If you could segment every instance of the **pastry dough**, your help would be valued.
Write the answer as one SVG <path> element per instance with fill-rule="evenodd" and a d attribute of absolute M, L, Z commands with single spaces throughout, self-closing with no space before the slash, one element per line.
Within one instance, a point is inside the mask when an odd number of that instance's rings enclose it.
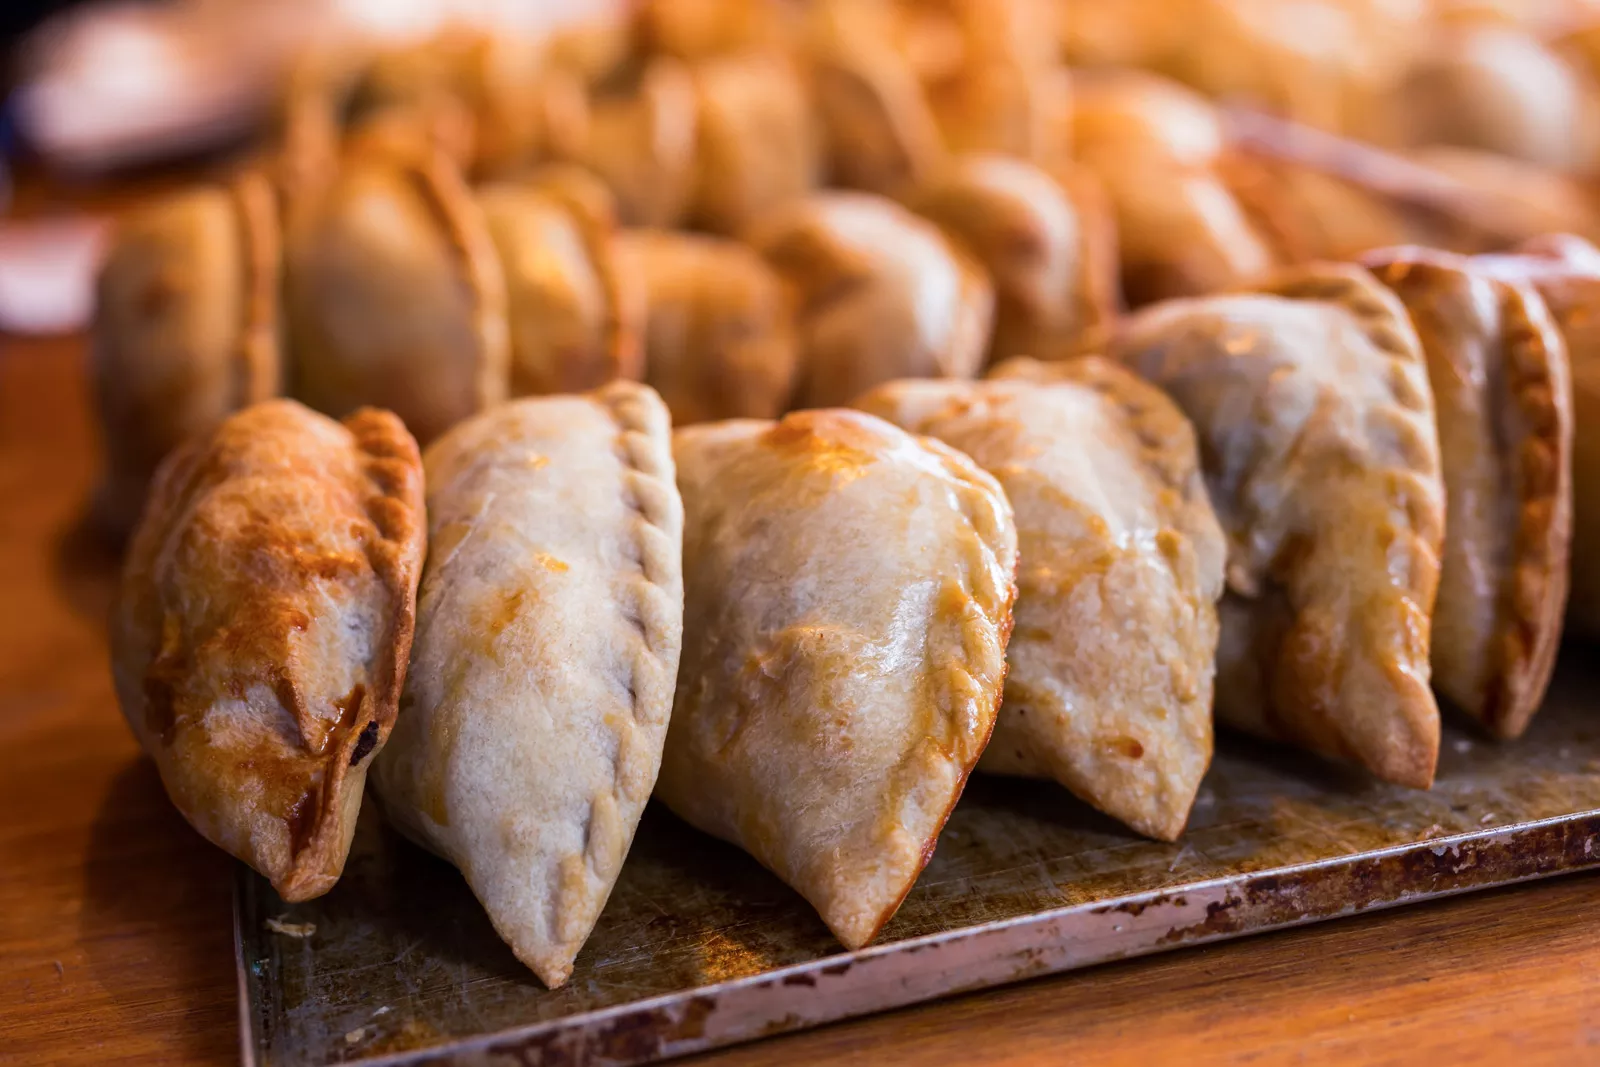
<path fill-rule="evenodd" d="M 1216 693 L 1219 718 L 1232 724 L 1360 764 L 1386 780 L 1419 787 L 1430 785 L 1437 755 L 1440 719 L 1429 681 L 1429 636 L 1443 535 L 1444 499 L 1432 398 L 1417 337 L 1397 299 L 1360 268 L 1321 266 L 1286 274 L 1253 293 L 1167 302 L 1129 319 L 1110 352 L 1165 389 L 1196 425 L 1213 505 L 1229 540 L 1228 593 L 1222 603 Z"/>
<path fill-rule="evenodd" d="M 1193 430 L 1165 395 L 1114 364 L 1094 357 L 1055 363 L 1016 359 L 996 369 L 1004 382 L 899 381 L 880 386 L 856 403 L 861 408 L 962 450 L 998 479 L 1014 509 L 1019 541 L 1018 592 L 1003 703 L 981 770 L 1053 778 L 1090 804 L 1150 836 L 1173 841 L 1181 832 L 1212 752 L 1212 686 L 1226 546 L 1201 478 Z"/>
<path fill-rule="evenodd" d="M 1079 348 L 1084 335 L 1107 324 L 1118 308 L 1116 236 L 1103 191 L 1086 171 L 1066 171 L 1060 181 L 1034 164 L 1001 156 L 983 155 L 963 158 L 941 176 L 912 192 L 908 205 L 962 240 L 989 272 L 996 289 L 995 323 L 989 350 L 990 362 L 1021 354 L 1057 360 Z"/>
<path fill-rule="evenodd" d="M 988 344 L 994 304 L 993 287 L 981 265 L 931 223 L 882 198 L 864 193 L 821 192 L 776 214 L 751 235 L 752 244 L 794 288 L 798 297 L 797 332 L 800 368 L 795 404 L 801 408 L 844 404 L 875 384 L 901 377 L 971 377 L 979 370 Z"/>
<path fill-rule="evenodd" d="M 587 174 L 569 173 L 481 187 L 476 194 L 499 257 L 506 288 L 511 359 L 509 390 L 515 396 L 585 391 L 618 378 L 638 378 L 642 369 L 640 342 L 643 294 L 635 279 L 621 267 L 609 193 Z M 576 187 L 587 180 L 590 189 Z"/>
<path fill-rule="evenodd" d="M 1415 247 L 1374 252 L 1365 261 L 1404 302 L 1420 337 L 1434 395 L 1447 502 L 1447 520 L 1431 652 L 1433 687 L 1504 739 L 1520 735 L 1540 705 L 1556 659 L 1566 598 L 1571 520 L 1572 407 L 1565 346 L 1543 301 L 1526 283 L 1497 282 L 1459 257 Z"/>
<path fill-rule="evenodd" d="M 695 192 L 699 109 L 694 81 L 686 65 L 667 56 L 651 60 L 628 92 L 602 94 L 591 102 L 586 134 L 570 158 L 596 172 L 615 193 L 619 218 L 628 225 L 670 227 L 684 220 Z"/>
<path fill-rule="evenodd" d="M 1573 542 L 1567 622 L 1591 638 L 1600 637 L 1600 557 L 1588 547 L 1600 542 L 1600 250 L 1575 236 L 1559 235 L 1531 241 L 1509 255 L 1476 257 L 1473 265 L 1509 280 L 1531 283 L 1541 294 L 1562 333 L 1569 358 L 1573 413 L 1572 483 L 1573 487 Z"/>
<path fill-rule="evenodd" d="M 1230 191 L 1218 172 L 1226 140 L 1213 108 L 1197 95 L 1169 81 L 1138 72 L 1122 71 L 1079 76 L 1074 82 L 1073 142 L 1077 160 L 1100 179 L 1115 212 L 1124 294 L 1135 305 L 1165 298 L 1211 292 L 1265 273 L 1278 262 L 1270 240 Z"/>
<path fill-rule="evenodd" d="M 422 470 L 415 442 L 392 414 L 364 409 L 339 424 L 292 401 L 274 400 L 248 407 L 175 451 L 161 467 L 127 558 L 111 628 L 112 668 L 121 707 L 136 737 L 155 761 L 172 802 L 199 832 L 267 877 L 284 900 L 301 901 L 325 893 L 340 876 L 354 830 L 368 767 L 394 723 L 413 631 L 416 588 L 425 549 Z"/>
<path fill-rule="evenodd" d="M 682 505 L 674 484 L 667 412 L 653 392 L 635 383 L 615 383 L 593 394 L 513 401 L 462 424 L 427 450 L 428 510 L 433 543 L 419 601 L 417 637 L 402 717 L 373 777 L 386 814 L 401 830 L 460 868 L 503 938 L 549 987 L 562 985 L 611 891 L 659 769 L 682 638 Z"/>
<path fill-rule="evenodd" d="M 424 443 L 465 417 L 506 397 L 509 376 L 504 281 L 485 222 L 459 175 L 440 155 L 432 154 L 413 162 L 364 155 L 349 159 L 327 189 L 292 212 L 285 247 L 285 301 L 294 394 L 314 408 L 338 417 L 366 403 L 394 410 Z"/>
<path fill-rule="evenodd" d="M 1010 507 L 996 482 L 954 449 L 912 436 L 867 414 L 834 410 L 792 413 L 779 423 L 744 419 L 679 430 L 673 443 L 685 508 L 686 645 L 657 795 L 687 822 L 743 847 L 810 901 L 839 940 L 852 949 L 869 943 L 893 914 L 931 854 L 941 828 L 989 738 L 1001 694 L 1017 545 Z"/>
<path fill-rule="evenodd" d="M 783 413 L 792 394 L 796 367 L 791 301 L 780 279 L 757 254 L 742 244 L 718 238 L 665 231 L 628 231 L 622 242 L 622 258 L 626 271 L 643 285 L 647 310 L 644 346 L 648 383 L 660 393 L 677 425 L 729 417 L 773 418 Z"/>
<path fill-rule="evenodd" d="M 241 407 L 277 395 L 283 387 L 278 329 L 279 223 L 270 187 L 262 176 L 247 172 L 226 188 L 201 188 L 169 198 L 129 216 L 119 227 L 98 277 L 91 353 L 92 374 L 107 467 L 94 507 L 97 522 L 119 538 L 134 526 L 156 466 L 174 447 Z"/>

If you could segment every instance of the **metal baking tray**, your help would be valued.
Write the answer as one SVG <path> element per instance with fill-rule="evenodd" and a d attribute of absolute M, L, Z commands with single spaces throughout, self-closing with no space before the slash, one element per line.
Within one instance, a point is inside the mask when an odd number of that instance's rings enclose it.
<path fill-rule="evenodd" d="M 1546 706 L 1523 741 L 1501 746 L 1447 725 L 1437 784 L 1429 793 L 1386 786 L 1277 748 L 1225 735 L 1182 842 L 1170 845 L 1139 839 L 1050 784 L 976 777 L 957 807 L 925 872 L 878 943 L 855 953 L 843 952 L 805 902 L 740 851 L 699 834 L 656 806 L 647 812 L 617 886 L 566 987 L 549 992 L 509 953 L 455 869 L 397 838 L 368 803 L 344 877 L 330 894 L 310 902 L 287 906 L 261 878 L 242 868 L 235 906 L 244 1064 L 638 1064 L 1053 972 L 1600 865 L 1600 714 L 1593 699 L 1600 673 L 1581 663 L 1587 651 L 1571 647 Z"/>

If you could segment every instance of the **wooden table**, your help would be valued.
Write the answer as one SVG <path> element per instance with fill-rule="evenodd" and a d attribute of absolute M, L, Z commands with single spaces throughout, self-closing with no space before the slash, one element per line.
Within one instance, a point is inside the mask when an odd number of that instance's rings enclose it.
<path fill-rule="evenodd" d="M 0 1063 L 222 1064 L 237 1060 L 229 859 L 195 835 L 167 804 L 152 766 L 140 758 L 111 697 L 103 630 L 115 561 L 78 524 L 97 466 L 80 341 L 0 341 Z M 1043 980 L 701 1057 L 707 1066 L 835 1061 L 880 1064 L 1053 1063 L 1540 1064 L 1600 1063 L 1600 876 L 1588 874 Z"/>

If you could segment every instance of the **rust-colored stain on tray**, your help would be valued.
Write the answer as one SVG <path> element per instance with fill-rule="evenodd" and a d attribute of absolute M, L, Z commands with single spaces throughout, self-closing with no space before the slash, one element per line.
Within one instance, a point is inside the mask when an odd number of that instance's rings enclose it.
<path fill-rule="evenodd" d="M 698 834 L 655 806 L 646 814 L 619 883 L 566 988 L 547 992 L 500 941 L 457 871 L 396 837 L 368 803 L 345 875 L 334 891 L 319 900 L 287 906 L 259 876 L 242 872 L 237 906 L 244 1061 L 265 1066 L 348 1062 L 501 1064 L 635 1064 L 969 990 L 1142 953 L 1600 865 L 1600 713 L 1593 698 L 1600 675 L 1579 665 L 1584 650 L 1571 649 L 1548 702 L 1526 739 L 1503 747 L 1447 726 L 1436 787 L 1427 793 L 1386 786 L 1279 749 L 1225 736 L 1182 842 L 1170 845 L 1139 839 L 1050 784 L 976 777 L 953 815 L 930 864 L 877 945 L 844 953 L 804 902 L 740 851 Z"/>

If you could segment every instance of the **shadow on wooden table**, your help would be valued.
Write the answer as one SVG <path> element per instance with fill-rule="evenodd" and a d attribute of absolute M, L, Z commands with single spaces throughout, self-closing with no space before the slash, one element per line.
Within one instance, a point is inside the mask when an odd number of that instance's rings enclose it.
<path fill-rule="evenodd" d="M 130 1032 L 160 1027 L 169 1035 L 178 1035 L 189 1059 L 214 1061 L 220 1053 L 231 1059 L 237 1055 L 237 1025 L 233 996 L 218 997 L 215 991 L 236 986 L 229 887 L 234 861 L 200 837 L 168 801 L 153 762 L 141 757 L 119 770 L 101 802 L 87 849 L 80 942 L 95 980 L 125 1018 Z M 172 996 L 204 989 L 206 996 Z"/>

